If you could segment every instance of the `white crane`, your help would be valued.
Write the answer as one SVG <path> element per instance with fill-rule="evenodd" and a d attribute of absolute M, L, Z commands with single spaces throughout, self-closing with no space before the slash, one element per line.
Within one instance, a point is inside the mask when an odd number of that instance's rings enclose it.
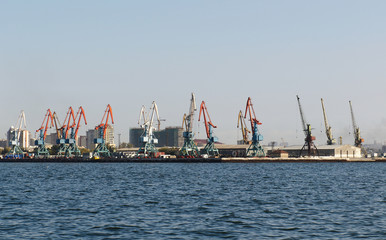
<path fill-rule="evenodd" d="M 196 102 L 194 93 L 192 93 L 190 103 L 189 114 L 184 114 L 183 119 L 183 128 L 185 125 L 185 130 L 183 133 L 184 140 L 184 144 L 182 148 L 180 150 L 180 155 L 184 156 L 193 157 L 197 157 L 199 154 L 197 146 L 194 142 L 193 137 L 193 131 L 192 133 L 193 128 L 193 124 L 194 114 L 197 109 L 196 106 Z"/>
<path fill-rule="evenodd" d="M 153 156 L 157 153 L 157 150 L 154 145 L 158 143 L 158 139 L 156 138 L 154 134 L 154 130 L 160 130 L 160 120 L 157 105 L 155 101 L 153 101 L 149 113 L 146 113 L 145 108 L 145 106 L 142 106 L 139 117 L 138 123 L 144 130 L 141 136 L 140 137 L 141 146 L 139 149 L 138 154 L 144 154 L 145 156 L 149 155 L 149 154 Z M 155 115 L 156 116 L 157 124 L 157 129 L 153 124 Z"/>
<path fill-rule="evenodd" d="M 18 158 L 23 157 L 23 152 L 20 147 L 20 137 L 21 131 L 25 130 L 26 128 L 26 120 L 24 111 L 22 110 L 19 115 L 17 123 L 15 128 L 13 127 L 11 127 L 10 135 L 11 133 L 10 139 L 10 143 L 9 143 L 12 147 L 10 151 L 8 152 L 7 157 L 10 158 Z"/>

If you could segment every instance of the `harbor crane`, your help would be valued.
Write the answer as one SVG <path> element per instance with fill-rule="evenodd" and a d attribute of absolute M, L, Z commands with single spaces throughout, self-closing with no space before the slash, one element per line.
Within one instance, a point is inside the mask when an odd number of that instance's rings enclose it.
<path fill-rule="evenodd" d="M 180 155 L 186 157 L 198 157 L 199 153 L 198 148 L 193 139 L 194 135 L 192 131 L 193 129 L 193 123 L 194 113 L 196 110 L 196 105 L 195 96 L 193 92 L 191 95 L 189 114 L 184 114 L 183 119 L 182 127 L 185 127 L 185 131 L 183 132 L 184 142 L 183 146 L 180 150 Z"/>
<path fill-rule="evenodd" d="M 9 145 L 11 146 L 11 150 L 6 154 L 6 158 L 16 159 L 19 158 L 23 158 L 24 154 L 21 148 L 20 147 L 20 137 L 21 131 L 25 130 L 26 128 L 26 123 L 25 114 L 23 110 L 22 110 L 19 115 L 17 123 L 15 128 L 11 126 L 10 135 L 10 140 Z"/>
<path fill-rule="evenodd" d="M 257 120 L 256 116 L 251 99 L 252 98 L 248 97 L 246 105 L 246 108 L 244 118 L 246 118 L 249 112 L 249 120 L 251 123 L 252 137 L 252 141 L 247 151 L 247 156 L 252 157 L 264 157 L 266 156 L 265 152 L 263 148 L 260 144 L 260 141 L 263 141 L 263 135 L 260 134 L 257 126 L 262 124 L 261 122 Z"/>
<path fill-rule="evenodd" d="M 327 117 L 324 105 L 323 98 L 321 98 L 321 102 L 323 113 L 325 126 L 325 130 L 327 137 L 327 145 L 332 145 L 336 143 L 336 140 L 333 138 L 332 133 L 331 127 L 328 123 Z"/>
<path fill-rule="evenodd" d="M 141 136 L 140 137 L 140 141 L 141 145 L 138 151 L 138 155 L 150 156 L 155 157 L 158 151 L 155 146 L 155 144 L 158 144 L 158 139 L 155 137 L 154 132 L 155 128 L 153 123 L 154 119 L 155 115 L 156 116 L 158 125 L 157 129 L 160 130 L 160 121 L 157 104 L 154 100 L 153 102 L 149 112 L 148 115 L 145 110 L 145 106 L 142 106 L 139 118 L 138 123 L 143 130 L 144 130 Z M 141 120 L 143 121 L 141 125 Z"/>
<path fill-rule="evenodd" d="M 107 157 L 111 157 L 111 153 L 106 144 L 106 135 L 107 129 L 109 125 L 108 123 L 109 121 L 109 117 L 111 117 L 111 123 L 114 124 L 112 109 L 110 105 L 111 104 L 108 104 L 100 124 L 95 127 L 96 135 L 97 133 L 97 138 L 94 139 L 94 143 L 98 146 L 94 149 L 93 154 L 94 158 Z"/>
<path fill-rule="evenodd" d="M 81 106 L 80 106 L 76 115 L 74 119 L 75 119 L 74 123 L 68 128 L 72 130 L 71 131 L 69 137 L 70 138 L 66 138 L 66 144 L 68 144 L 65 153 L 66 157 L 79 156 L 81 155 L 81 152 L 78 147 L 76 143 L 78 132 L 82 118 L 82 116 L 85 124 L 87 126 L 87 122 L 83 107 Z M 76 124 L 76 119 L 77 119 L 77 123 Z"/>
<path fill-rule="evenodd" d="M 242 133 L 243 139 L 243 140 L 239 141 L 243 143 L 241 144 L 251 144 L 251 142 L 248 138 L 248 133 L 252 133 L 251 132 L 247 127 L 246 122 L 245 124 L 245 119 L 241 110 L 240 111 L 238 115 L 238 119 L 237 128 L 240 128 Z"/>
<path fill-rule="evenodd" d="M 203 152 L 209 156 L 217 156 L 219 155 L 219 151 L 215 146 L 215 142 L 218 142 L 218 138 L 213 136 L 213 128 L 218 128 L 212 122 L 210 117 L 206 106 L 204 101 L 201 102 L 198 122 L 201 118 L 201 115 L 203 115 L 204 119 L 205 126 L 207 138 L 207 143 L 203 150 Z"/>
<path fill-rule="evenodd" d="M 361 138 L 360 131 L 359 127 L 357 125 L 355 120 L 351 101 L 349 101 L 350 108 L 352 120 L 352 122 L 354 133 L 354 143 L 355 147 L 361 147 L 364 140 L 365 139 Z"/>
<path fill-rule="evenodd" d="M 37 151 L 37 156 L 40 157 L 47 157 L 49 156 L 49 152 L 45 145 L 45 141 L 47 133 L 48 128 L 51 128 L 54 124 L 52 112 L 49 108 L 46 112 L 44 119 L 40 128 L 35 131 L 38 132 L 39 132 L 39 139 L 37 140 L 35 140 L 35 145 L 37 145 L 38 146 Z"/>
<path fill-rule="evenodd" d="M 75 123 L 75 117 L 74 112 L 72 107 L 70 106 L 67 112 L 66 117 L 64 121 L 62 126 L 59 128 L 60 136 L 60 138 L 58 135 L 57 144 L 59 144 L 59 148 L 58 155 L 68 156 L 67 151 L 68 147 L 66 143 L 68 143 L 68 138 L 69 140 L 68 134 L 69 130 Z"/>
<path fill-rule="evenodd" d="M 308 156 L 314 155 L 319 155 L 318 149 L 317 148 L 313 141 L 316 139 L 313 135 L 312 137 L 311 129 L 311 125 L 310 124 L 306 122 L 301 105 L 300 100 L 300 98 L 296 95 L 298 103 L 300 115 L 302 123 L 303 131 L 305 135 L 305 142 L 299 153 L 299 157 L 303 155 L 302 154 L 303 150 L 307 147 L 307 152 Z"/>

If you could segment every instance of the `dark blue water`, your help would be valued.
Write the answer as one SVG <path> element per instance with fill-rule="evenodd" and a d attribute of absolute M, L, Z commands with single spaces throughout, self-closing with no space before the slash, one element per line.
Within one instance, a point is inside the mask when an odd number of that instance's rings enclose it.
<path fill-rule="evenodd" d="M 205 164 L 161 163 L 163 164 L 123 163 L 108 164 L 98 163 L 0 163 L 0 239 L 218 239 L 222 238 L 237 239 L 354 239 L 361 238 L 386 239 L 386 163 L 295 163 Z"/>

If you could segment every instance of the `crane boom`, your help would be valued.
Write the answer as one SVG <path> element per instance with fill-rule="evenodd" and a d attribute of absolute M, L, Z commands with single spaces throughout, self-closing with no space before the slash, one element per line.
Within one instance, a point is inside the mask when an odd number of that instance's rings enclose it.
<path fill-rule="evenodd" d="M 62 138 L 60 128 L 59 126 L 61 126 L 61 124 L 57 115 L 55 111 L 52 116 L 53 116 L 53 119 L 55 126 L 57 134 L 57 138 L 60 139 Z"/>
<path fill-rule="evenodd" d="M 352 120 L 353 127 L 354 133 L 354 145 L 357 147 L 361 147 L 361 146 L 364 141 L 360 134 L 360 129 L 357 125 L 355 119 L 353 110 L 351 101 L 349 101 L 350 108 Z"/>
<path fill-rule="evenodd" d="M 240 111 L 238 115 L 238 119 L 237 128 L 239 128 L 240 127 L 242 132 L 243 138 L 243 142 L 244 144 L 248 144 L 251 142 L 248 139 L 248 133 L 252 133 L 251 132 L 247 127 L 245 121 L 245 117 L 244 119 L 243 114 L 241 110 Z"/>
<path fill-rule="evenodd" d="M 192 93 L 191 98 L 189 112 L 190 113 L 186 116 L 185 120 L 187 121 L 186 124 L 187 129 L 185 129 L 189 132 L 192 132 L 193 127 L 194 113 L 197 109 L 196 106 L 196 102 L 194 93 Z"/>
<path fill-rule="evenodd" d="M 330 145 L 335 144 L 336 141 L 335 140 L 332 135 L 332 133 L 331 126 L 329 126 L 326 113 L 325 109 L 324 104 L 323 98 L 321 98 L 321 101 L 323 113 L 325 125 L 325 130 L 327 137 L 327 144 Z"/>
<path fill-rule="evenodd" d="M 77 139 L 78 131 L 80 127 L 80 124 L 82 116 L 83 116 L 83 118 L 86 126 L 87 124 L 87 122 L 83 107 L 81 106 L 80 106 L 76 115 L 75 119 L 79 119 L 78 120 L 75 132 L 73 138 L 76 140 Z"/>
<path fill-rule="evenodd" d="M 45 116 L 41 126 L 40 128 L 35 131 L 37 132 L 41 131 L 40 137 L 41 138 L 39 139 L 44 141 L 46 139 L 46 135 L 48 127 L 52 127 L 54 125 L 53 116 L 50 109 L 48 109 Z M 44 130 L 44 131 L 41 130 L 45 129 Z"/>
<path fill-rule="evenodd" d="M 307 136 L 307 125 L 303 112 L 300 101 L 300 97 L 299 99 L 298 95 L 296 95 L 298 103 L 300 113 L 302 124 L 304 134 Z"/>
<path fill-rule="evenodd" d="M 206 130 L 207 138 L 210 138 L 211 136 L 211 134 L 210 127 L 217 128 L 212 122 L 206 106 L 204 101 L 203 100 L 200 106 L 199 118 L 198 121 L 202 120 L 201 119 L 201 115 L 203 115 L 204 119 L 205 126 Z M 207 118 L 208 116 L 208 120 Z"/>

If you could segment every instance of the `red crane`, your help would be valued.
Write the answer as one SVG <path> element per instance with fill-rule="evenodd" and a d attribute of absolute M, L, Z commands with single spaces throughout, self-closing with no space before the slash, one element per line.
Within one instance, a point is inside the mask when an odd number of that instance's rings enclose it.
<path fill-rule="evenodd" d="M 263 136 L 259 133 L 257 125 L 261 125 L 262 123 L 261 122 L 257 120 L 251 99 L 250 96 L 247 101 L 245 113 L 244 118 L 246 118 L 249 111 L 249 116 L 251 124 L 252 136 L 252 142 L 247 151 L 247 156 L 255 157 L 260 156 L 258 157 L 263 157 L 265 156 L 265 152 L 259 142 L 263 140 Z"/>
<path fill-rule="evenodd" d="M 255 111 L 254 111 L 250 96 L 247 101 L 245 113 L 244 118 L 248 117 L 247 116 L 248 111 L 249 113 L 249 114 L 251 125 L 252 133 L 256 132 L 255 131 L 256 125 L 261 125 L 262 123 L 256 119 Z"/>
<path fill-rule="evenodd" d="M 206 106 L 204 101 L 202 101 L 200 108 L 199 117 L 198 121 L 200 121 L 201 117 L 201 113 L 204 117 L 204 121 L 206 130 L 207 137 L 208 139 L 212 137 L 212 132 L 211 127 L 216 128 L 218 127 L 214 125 L 211 120 Z M 207 116 L 209 120 L 208 122 L 207 120 Z"/>
<path fill-rule="evenodd" d="M 45 146 L 45 141 L 48 127 L 52 127 L 53 125 L 53 116 L 50 109 L 48 109 L 45 116 L 41 126 L 36 132 L 39 132 L 40 130 L 39 139 L 35 141 L 35 144 L 38 145 L 37 154 L 39 157 L 44 156 L 42 157 L 46 157 L 49 155 L 49 151 L 48 150 Z"/>
<path fill-rule="evenodd" d="M 111 152 L 110 151 L 107 147 L 105 142 L 106 136 L 107 126 L 108 128 L 109 117 L 111 117 L 111 123 L 114 124 L 113 115 L 112 110 L 110 105 L 108 104 L 101 122 L 98 126 L 94 127 L 97 132 L 97 137 L 98 138 L 94 139 L 94 143 L 98 144 L 94 151 L 93 152 L 94 158 L 98 158 L 101 156 L 109 157 L 111 156 Z"/>
<path fill-rule="evenodd" d="M 204 152 L 210 156 L 217 156 L 219 155 L 219 151 L 218 150 L 215 146 L 214 143 L 218 141 L 217 137 L 213 137 L 212 134 L 212 128 L 218 128 L 212 122 L 210 117 L 206 106 L 204 101 L 202 101 L 200 108 L 199 117 L 198 121 L 200 121 L 201 117 L 201 113 L 204 117 L 204 121 L 206 130 L 207 138 L 207 143 L 205 147 L 204 148 Z"/>
<path fill-rule="evenodd" d="M 38 130 L 35 131 L 37 132 L 41 131 L 39 136 L 40 140 L 44 141 L 46 138 L 47 131 L 48 127 L 52 127 L 53 125 L 53 116 L 50 109 L 48 109 L 45 116 L 41 126 Z M 44 132 L 43 130 L 44 128 Z"/>
<path fill-rule="evenodd" d="M 68 133 L 69 129 L 75 125 L 75 118 L 73 108 L 70 106 L 66 115 L 66 117 L 61 128 L 59 129 L 61 133 L 61 138 L 67 139 L 68 137 Z M 72 123 L 71 121 L 72 119 Z"/>
<path fill-rule="evenodd" d="M 75 120 L 71 128 L 72 129 L 71 138 L 72 138 L 76 140 L 77 139 L 78 131 L 80 127 L 80 123 L 82 118 L 82 115 L 86 126 L 87 124 L 87 122 L 86 117 L 84 111 L 84 109 L 80 106 L 76 115 L 74 119 L 78 119 L 77 124 L 76 124 L 75 124 Z M 73 129 L 75 126 L 76 125 L 75 133 Z"/>
<path fill-rule="evenodd" d="M 113 125 L 114 123 L 112 110 L 110 105 L 108 104 L 103 117 L 101 122 L 97 127 L 96 125 L 95 130 L 99 130 L 97 129 L 102 128 L 103 130 L 103 134 L 102 134 L 98 137 L 105 139 L 106 135 L 106 131 L 108 124 L 109 116 L 111 116 L 111 121 Z M 105 124 L 104 122 L 105 119 Z"/>

